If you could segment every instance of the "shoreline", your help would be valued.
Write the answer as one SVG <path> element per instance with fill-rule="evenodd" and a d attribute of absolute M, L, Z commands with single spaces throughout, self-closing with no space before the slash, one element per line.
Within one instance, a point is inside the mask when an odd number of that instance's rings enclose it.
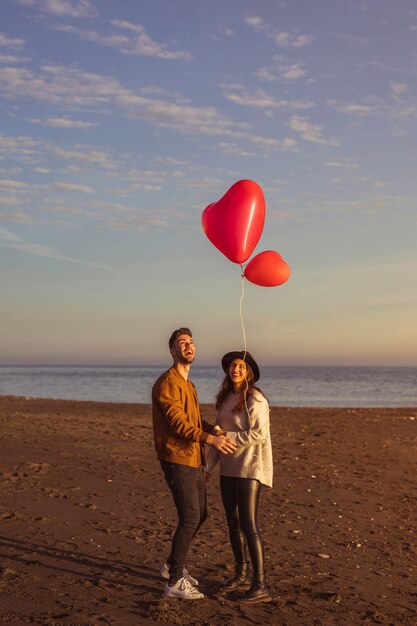
<path fill-rule="evenodd" d="M 417 607 L 415 590 L 417 529 L 415 515 L 417 407 L 386 408 L 272 407 L 271 428 L 274 456 L 274 487 L 262 490 L 259 519 L 264 541 L 273 603 L 245 608 L 216 592 L 223 579 L 231 576 L 233 564 L 216 475 L 208 483 L 209 518 L 192 545 L 186 567 L 199 579 L 205 600 L 186 603 L 164 598 L 159 569 L 166 557 L 177 518 L 153 448 L 151 405 L 0 396 L 1 549 L 0 566 L 0 623 L 85 626 L 107 623 L 128 626 L 137 624 L 235 626 L 257 623 L 291 626 L 350 626 L 357 623 L 414 626 Z M 207 420 L 214 421 L 214 406 L 201 405 Z"/>
<path fill-rule="evenodd" d="M 274 405 L 270 404 L 270 410 L 291 410 L 324 411 L 384 411 L 417 412 L 417 405 L 375 406 L 361 406 L 357 405 L 347 406 L 311 405 Z M 81 405 L 93 405 L 113 407 L 118 406 L 136 407 L 142 409 L 147 407 L 151 408 L 151 402 L 126 402 L 114 401 L 116 402 L 93 400 L 85 400 L 36 396 L 12 395 L 0 395 L 0 403 L 3 401 L 26 401 L 53 403 L 73 403 Z M 214 403 L 200 402 L 200 406 L 212 413 L 211 409 Z"/>

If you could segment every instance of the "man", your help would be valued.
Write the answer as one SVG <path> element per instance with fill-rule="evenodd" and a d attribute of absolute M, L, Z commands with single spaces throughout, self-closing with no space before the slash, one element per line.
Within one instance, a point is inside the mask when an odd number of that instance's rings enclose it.
<path fill-rule="evenodd" d="M 166 563 L 161 567 L 161 575 L 168 580 L 165 589 L 165 596 L 187 599 L 199 599 L 205 596 L 196 588 L 198 581 L 189 575 L 184 564 L 192 540 L 207 517 L 206 490 L 204 472 L 205 461 L 204 454 L 204 443 L 211 444 L 225 454 L 234 452 L 236 445 L 224 436 L 225 432 L 203 420 L 201 414 L 196 389 L 192 382 L 188 380 L 189 371 L 195 357 L 195 348 L 190 329 L 181 328 L 174 331 L 169 340 L 169 348 L 173 361 L 172 367 L 160 376 L 153 386 L 152 397 L 154 440 L 157 453 L 167 483 L 171 491 L 178 514 L 178 525 L 173 537 L 171 551 Z"/>

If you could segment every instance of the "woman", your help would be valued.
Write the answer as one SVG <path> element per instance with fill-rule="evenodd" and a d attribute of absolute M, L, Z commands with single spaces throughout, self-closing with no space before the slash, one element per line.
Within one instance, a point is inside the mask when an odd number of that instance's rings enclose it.
<path fill-rule="evenodd" d="M 263 392 L 255 386 L 260 376 L 258 365 L 252 356 L 246 351 L 226 353 L 222 359 L 222 367 L 226 375 L 216 397 L 217 427 L 231 440 L 237 444 L 237 450 L 232 454 L 220 454 L 211 446 L 207 461 L 209 473 L 220 460 L 220 486 L 222 500 L 227 520 L 231 545 L 236 563 L 235 576 L 225 587 L 225 591 L 247 591 L 238 599 L 249 604 L 272 601 L 265 577 L 264 547 L 257 521 L 257 512 L 262 484 L 271 488 L 273 471 L 271 442 L 269 428 L 269 403 Z M 253 570 L 253 578 L 251 582 L 247 553 L 249 554 Z"/>

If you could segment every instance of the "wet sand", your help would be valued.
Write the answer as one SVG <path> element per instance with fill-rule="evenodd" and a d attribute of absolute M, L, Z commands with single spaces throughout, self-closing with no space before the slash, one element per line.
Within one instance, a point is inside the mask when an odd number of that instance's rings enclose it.
<path fill-rule="evenodd" d="M 417 516 L 417 408 L 381 409 L 275 408 L 270 412 L 275 465 L 273 490 L 263 490 L 259 517 L 266 547 L 269 581 L 273 595 L 272 603 L 247 607 L 217 593 L 220 582 L 232 574 L 232 558 L 215 474 L 208 485 L 209 519 L 194 542 L 186 566 L 198 580 L 207 598 L 192 603 L 164 598 L 159 569 L 168 552 L 170 538 L 176 522 L 176 514 L 154 453 L 150 406 L 0 397 L 0 623 L 16 626 L 28 624 L 50 625 L 157 624 L 207 626 L 265 624 L 289 626 L 380 624 L 416 626 L 417 620 L 417 587 L 416 564 Z M 206 419 L 214 419 L 213 407 L 203 406 Z"/>

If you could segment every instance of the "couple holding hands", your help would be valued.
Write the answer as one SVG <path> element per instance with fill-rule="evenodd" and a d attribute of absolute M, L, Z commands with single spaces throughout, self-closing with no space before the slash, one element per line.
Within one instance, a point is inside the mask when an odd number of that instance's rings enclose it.
<path fill-rule="evenodd" d="M 198 581 L 189 574 L 185 567 L 185 561 L 192 540 L 207 518 L 206 475 L 219 461 L 220 467 L 220 489 L 228 527 L 231 546 L 235 561 L 235 576 L 223 585 L 222 592 L 233 593 L 239 602 L 253 604 L 272 600 L 265 578 L 264 547 L 257 520 L 258 505 L 262 484 L 271 488 L 273 469 L 268 400 L 256 384 L 260 377 L 259 366 L 247 351 L 230 352 L 224 355 L 221 362 L 225 376 L 216 398 L 217 419 L 214 426 L 202 419 L 196 389 L 188 377 L 196 352 L 190 328 L 181 328 L 174 331 L 169 340 L 169 348 L 173 361 L 172 367 L 162 374 L 155 383 L 152 390 L 154 440 L 158 458 L 167 484 L 172 494 L 178 515 L 178 524 L 172 540 L 171 552 L 161 571 L 162 577 L 166 579 L 165 596 L 189 600 L 205 598 L 198 588 Z"/>

